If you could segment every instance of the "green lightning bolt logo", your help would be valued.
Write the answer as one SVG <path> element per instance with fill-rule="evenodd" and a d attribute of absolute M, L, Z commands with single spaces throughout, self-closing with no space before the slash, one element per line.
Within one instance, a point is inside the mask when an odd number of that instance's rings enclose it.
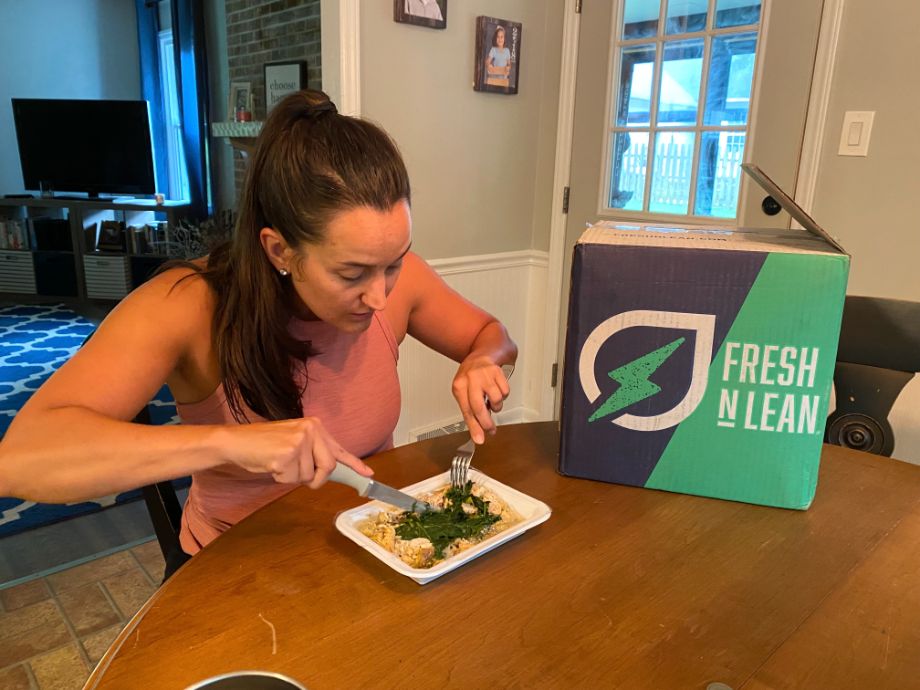
<path fill-rule="evenodd" d="M 686 339 L 682 337 L 670 343 L 609 372 L 608 377 L 621 384 L 588 419 L 589 423 L 607 417 L 637 402 L 648 398 L 660 392 L 661 387 L 647 379 L 668 359 Z"/>

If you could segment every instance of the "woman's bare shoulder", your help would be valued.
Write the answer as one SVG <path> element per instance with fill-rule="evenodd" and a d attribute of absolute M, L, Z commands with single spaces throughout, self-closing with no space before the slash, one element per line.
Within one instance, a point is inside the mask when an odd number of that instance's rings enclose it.
<path fill-rule="evenodd" d="M 171 315 L 177 317 L 188 311 L 196 313 L 202 310 L 212 312 L 215 302 L 213 289 L 200 271 L 188 266 L 176 266 L 156 275 L 143 284 L 128 297 L 147 306 L 158 305 Z"/>
<path fill-rule="evenodd" d="M 67 405 L 83 406 L 118 419 L 130 419 L 164 381 L 171 380 L 186 362 L 206 360 L 209 352 L 210 322 L 214 302 L 211 289 L 195 270 L 181 267 L 158 274 L 133 291 L 113 309 L 71 359 L 61 366 L 33 397 L 33 409 Z"/>
<path fill-rule="evenodd" d="M 416 296 L 424 293 L 426 285 L 430 285 L 431 281 L 439 281 L 440 279 L 428 263 L 417 254 L 410 251 L 404 257 L 400 276 L 394 288 L 394 292 L 398 291 L 403 294 Z"/>
<path fill-rule="evenodd" d="M 202 275 L 192 267 L 179 266 L 157 274 L 136 289 L 120 302 L 100 326 L 99 332 L 118 332 L 122 338 L 128 330 L 134 335 L 144 334 L 165 345 L 171 343 L 179 351 L 185 350 L 191 341 L 200 339 L 202 335 L 210 333 L 210 325 L 215 305 L 214 291 Z"/>
<path fill-rule="evenodd" d="M 432 266 L 416 255 L 409 253 L 406 257 L 402 272 L 390 298 L 396 295 L 394 312 L 390 322 L 397 324 L 401 330 L 394 328 L 397 334 L 408 334 L 437 351 L 458 361 L 468 352 L 468 348 L 482 328 L 495 318 L 469 301 L 448 285 Z M 389 300 L 386 310 L 390 310 Z"/>
<path fill-rule="evenodd" d="M 402 341 L 406 333 L 411 312 L 418 301 L 419 297 L 424 291 L 424 283 L 431 268 L 419 256 L 412 252 L 408 252 L 404 258 L 400 274 L 387 300 L 386 315 L 396 335 L 398 343 Z"/>

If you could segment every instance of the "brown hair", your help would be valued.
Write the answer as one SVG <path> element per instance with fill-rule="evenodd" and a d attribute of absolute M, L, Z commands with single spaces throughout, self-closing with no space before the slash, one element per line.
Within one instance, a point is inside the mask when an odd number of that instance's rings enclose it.
<path fill-rule="evenodd" d="M 249 163 L 233 237 L 210 254 L 206 269 L 200 272 L 214 291 L 216 301 L 212 329 L 228 404 L 237 421 L 248 421 L 242 404 L 263 418 L 274 420 L 301 417 L 301 390 L 295 382 L 294 373 L 313 353 L 310 344 L 293 338 L 288 329 L 295 298 L 290 279 L 280 275 L 268 260 L 259 237 L 262 227 L 273 227 L 292 248 L 324 242 L 326 227 L 337 213 L 364 206 L 387 212 L 399 201 L 411 199 L 407 170 L 395 144 L 383 130 L 368 121 L 339 114 L 327 95 L 318 91 L 303 91 L 291 94 L 275 105 L 260 132 Z"/>

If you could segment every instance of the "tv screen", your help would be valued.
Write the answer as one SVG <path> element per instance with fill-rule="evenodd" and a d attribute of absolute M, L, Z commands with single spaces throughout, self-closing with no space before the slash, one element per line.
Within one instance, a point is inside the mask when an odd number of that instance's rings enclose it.
<path fill-rule="evenodd" d="M 104 100 L 23 99 L 11 99 L 24 183 L 26 190 L 52 190 L 56 192 L 85 192 L 92 196 L 102 194 L 152 194 L 156 192 L 148 106 L 147 101 Z"/>

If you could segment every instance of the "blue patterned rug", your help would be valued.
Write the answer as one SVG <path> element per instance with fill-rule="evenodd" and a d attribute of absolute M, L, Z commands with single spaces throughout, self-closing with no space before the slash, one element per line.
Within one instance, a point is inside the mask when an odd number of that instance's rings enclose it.
<path fill-rule="evenodd" d="M 96 328 L 92 322 L 61 305 L 0 307 L 0 438 L 4 435 L 16 413 L 44 381 L 79 348 L 85 339 Z M 8 497 L 0 497 L 0 537 L 103 509 L 109 506 L 140 498 L 139 490 L 103 497 L 93 501 L 62 505 L 36 503 Z M 149 406 L 153 424 L 178 423 L 175 407 L 168 390 L 164 385 Z M 180 479 L 179 485 L 189 483 Z"/>

